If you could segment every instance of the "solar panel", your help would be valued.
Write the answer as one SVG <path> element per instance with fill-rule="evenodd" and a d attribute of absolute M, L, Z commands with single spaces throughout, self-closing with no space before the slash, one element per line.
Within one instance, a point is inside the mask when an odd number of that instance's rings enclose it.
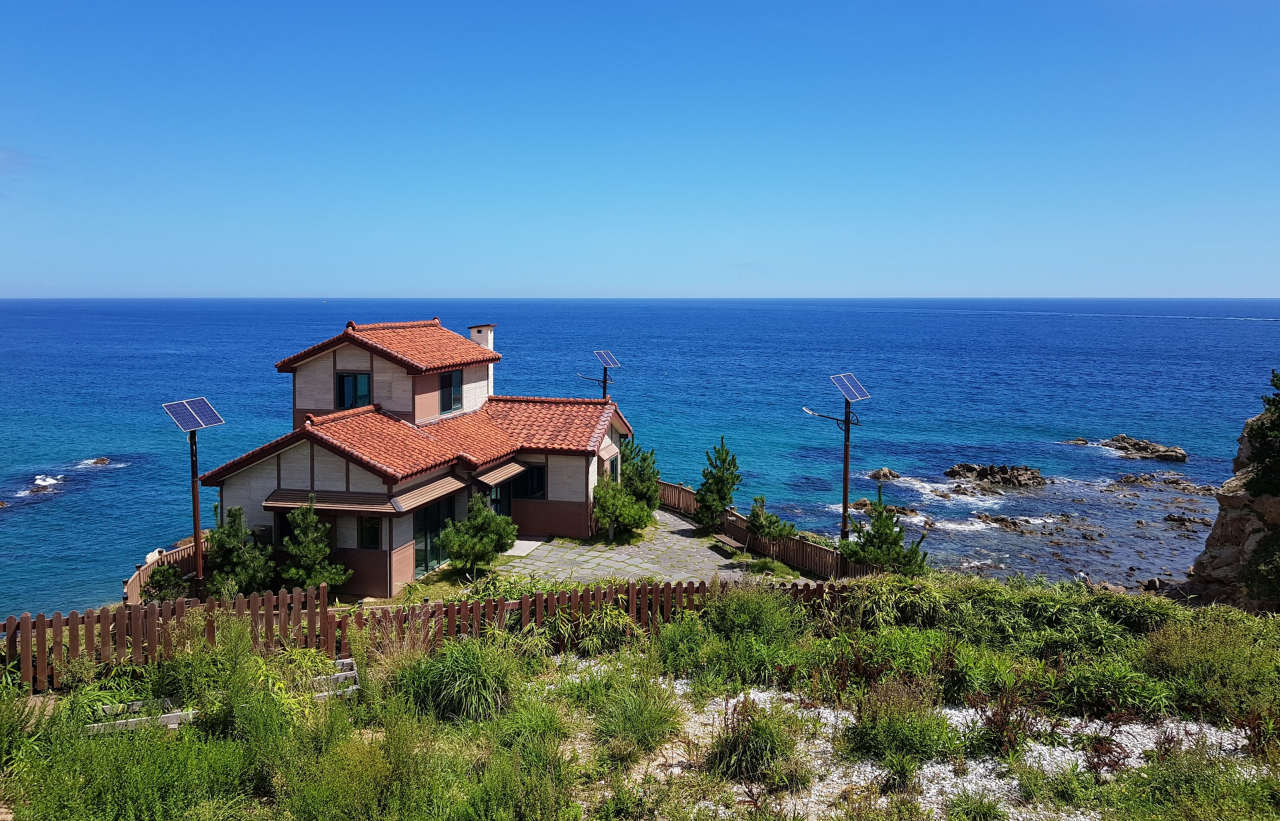
<path fill-rule="evenodd" d="M 620 367 L 620 364 L 611 352 L 607 350 L 595 351 L 594 354 L 604 367 L 611 368 Z"/>
<path fill-rule="evenodd" d="M 225 424 L 223 420 L 204 397 L 194 399 L 164 404 L 163 408 L 183 432 L 188 432 L 218 425 Z"/>
<path fill-rule="evenodd" d="M 187 405 L 204 427 L 210 427 L 224 424 L 224 421 L 204 397 L 185 401 Z"/>
<path fill-rule="evenodd" d="M 187 432 L 205 427 L 189 408 L 185 402 L 175 402 L 163 405 L 164 410 L 168 413 L 182 431 Z"/>
<path fill-rule="evenodd" d="M 863 400 L 869 398 L 869 394 L 851 373 L 846 373 L 829 377 L 831 380 L 847 399 L 852 402 Z"/>

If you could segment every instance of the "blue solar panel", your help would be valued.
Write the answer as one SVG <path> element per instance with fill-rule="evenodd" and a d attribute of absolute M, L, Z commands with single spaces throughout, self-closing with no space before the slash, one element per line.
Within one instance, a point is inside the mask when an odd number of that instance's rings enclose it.
<path fill-rule="evenodd" d="M 195 399 L 164 404 L 163 408 L 184 433 L 218 425 L 225 424 L 223 420 L 204 397 Z"/>
<path fill-rule="evenodd" d="M 620 367 L 620 363 L 618 361 L 610 351 L 605 350 L 603 351 L 595 351 L 594 354 L 604 367 L 613 368 Z"/>
<path fill-rule="evenodd" d="M 847 399 L 852 402 L 867 399 L 869 398 L 869 394 L 851 373 L 830 376 L 831 380 Z"/>
<path fill-rule="evenodd" d="M 168 413 L 182 431 L 187 432 L 200 429 L 204 426 L 185 402 L 176 402 L 163 405 L 164 410 Z"/>
<path fill-rule="evenodd" d="M 199 398 L 185 401 L 187 405 L 204 427 L 210 427 L 224 424 L 224 421 L 205 398 Z"/>

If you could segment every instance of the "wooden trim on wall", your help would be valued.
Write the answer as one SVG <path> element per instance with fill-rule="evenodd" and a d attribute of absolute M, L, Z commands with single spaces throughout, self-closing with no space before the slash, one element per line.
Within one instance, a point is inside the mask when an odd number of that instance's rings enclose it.
<path fill-rule="evenodd" d="M 309 442 L 310 475 L 309 485 L 309 489 L 313 491 L 315 490 L 315 479 L 314 475 L 315 471 L 315 462 L 314 455 L 315 447 L 314 442 Z"/>
<path fill-rule="evenodd" d="M 344 459 L 345 473 L 345 490 L 350 493 L 350 468 L 351 464 L 349 459 Z"/>
<path fill-rule="evenodd" d="M 279 453 L 275 456 L 276 470 L 276 488 L 278 491 L 281 487 L 281 458 Z"/>

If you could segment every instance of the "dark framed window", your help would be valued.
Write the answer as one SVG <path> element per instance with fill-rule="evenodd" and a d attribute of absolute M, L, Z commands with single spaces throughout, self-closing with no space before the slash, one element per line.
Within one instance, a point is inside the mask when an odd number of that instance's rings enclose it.
<path fill-rule="evenodd" d="M 335 378 L 335 407 L 339 410 L 360 407 L 370 404 L 371 397 L 370 388 L 370 373 L 348 373 L 338 372 Z"/>
<path fill-rule="evenodd" d="M 512 479 L 510 483 L 510 493 L 512 499 L 546 499 L 546 468 L 542 465 L 529 465 L 525 471 Z"/>
<path fill-rule="evenodd" d="M 611 478 L 616 482 L 619 478 L 619 457 L 615 456 L 609 461 L 609 466 Z"/>
<path fill-rule="evenodd" d="M 358 517 L 357 526 L 357 545 L 359 549 L 376 550 L 381 549 L 380 531 L 382 521 L 380 517 Z"/>
<path fill-rule="evenodd" d="M 440 374 L 440 413 L 448 413 L 462 408 L 462 370 L 457 370 Z"/>

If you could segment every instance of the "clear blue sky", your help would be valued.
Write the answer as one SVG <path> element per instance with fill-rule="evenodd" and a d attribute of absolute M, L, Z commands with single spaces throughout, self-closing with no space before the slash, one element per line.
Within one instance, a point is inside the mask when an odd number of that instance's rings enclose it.
<path fill-rule="evenodd" d="M 1280 13 L 1276 2 L 907 2 L 381 3 L 259 2 L 69 3 L 0 1 L 0 296 L 1280 296 Z"/>

